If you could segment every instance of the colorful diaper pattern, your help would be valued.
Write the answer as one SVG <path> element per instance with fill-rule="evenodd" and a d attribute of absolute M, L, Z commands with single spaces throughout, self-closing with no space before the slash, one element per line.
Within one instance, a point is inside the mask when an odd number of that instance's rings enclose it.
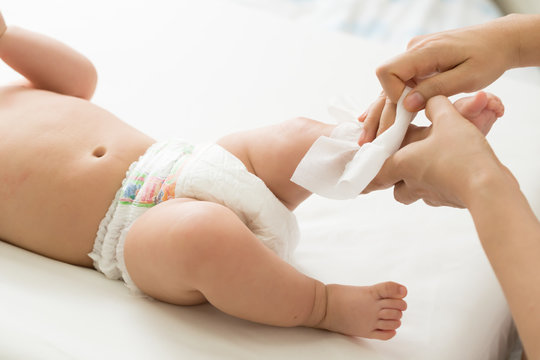
<path fill-rule="evenodd" d="M 193 145 L 180 141 L 170 141 L 168 142 L 154 144 L 147 152 L 150 156 L 143 157 L 136 163 L 130 169 L 122 187 L 119 199 L 119 204 L 124 205 L 130 205 L 140 207 L 151 207 L 175 197 L 175 190 L 176 182 L 184 164 L 193 150 Z"/>

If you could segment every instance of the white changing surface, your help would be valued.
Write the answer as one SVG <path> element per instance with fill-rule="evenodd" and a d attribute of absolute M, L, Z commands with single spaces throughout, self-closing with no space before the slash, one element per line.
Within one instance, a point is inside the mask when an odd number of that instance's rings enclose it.
<path fill-rule="evenodd" d="M 296 255 L 297 268 L 324 281 L 360 285 L 389 280 L 399 281 L 409 287 L 408 305 L 398 336 L 387 342 L 359 339 L 307 328 L 284 329 L 256 324 L 230 317 L 209 306 L 179 307 L 132 296 L 122 282 L 106 280 L 100 273 L 54 261 L 0 242 L 0 359 L 313 359 L 472 359 L 505 359 L 512 323 L 505 299 L 478 242 L 472 222 L 465 210 L 429 207 L 419 202 L 408 207 L 394 202 L 391 190 L 366 195 L 350 201 L 332 201 L 313 196 L 297 210 L 302 236 Z M 293 25 L 284 20 L 219 1 L 210 0 L 166 2 L 81 2 L 8 0 L 1 9 L 8 22 L 47 33 L 76 47 L 92 59 L 101 76 L 94 102 L 158 139 L 179 135 L 195 142 L 213 139 L 236 130 L 278 122 L 297 115 L 328 121 L 326 106 L 331 97 L 353 93 L 365 107 L 378 95 L 379 87 L 373 71 L 378 63 L 400 50 L 346 36 Z M 540 166 L 535 158 L 540 151 L 540 112 L 537 106 L 540 87 L 506 76 L 490 88 L 506 103 L 506 116 L 496 124 L 489 138 L 502 161 L 515 173 L 535 210 L 540 214 Z M 2 66 L 0 73 L 3 79 L 17 78 Z"/>

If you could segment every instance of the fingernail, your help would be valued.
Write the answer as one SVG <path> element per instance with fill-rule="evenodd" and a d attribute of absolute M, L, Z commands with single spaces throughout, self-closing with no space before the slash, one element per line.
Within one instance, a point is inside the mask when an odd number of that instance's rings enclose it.
<path fill-rule="evenodd" d="M 367 111 L 363 112 L 358 118 L 358 121 L 361 122 L 363 122 L 365 119 L 367 115 Z"/>
<path fill-rule="evenodd" d="M 418 92 L 414 91 L 408 95 L 405 99 L 403 103 L 404 107 L 409 111 L 417 111 L 423 108 L 425 104 L 425 100 L 423 96 Z"/>

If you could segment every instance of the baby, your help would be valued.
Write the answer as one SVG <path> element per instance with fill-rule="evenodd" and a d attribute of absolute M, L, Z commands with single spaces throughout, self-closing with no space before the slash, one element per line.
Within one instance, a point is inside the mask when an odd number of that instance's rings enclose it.
<path fill-rule="evenodd" d="M 299 272 L 286 261 L 298 236 L 297 224 L 292 211 L 311 194 L 289 180 L 301 158 L 318 137 L 330 134 L 334 126 L 303 118 L 292 119 L 275 125 L 225 136 L 215 144 L 194 145 L 178 140 L 157 142 L 90 102 L 96 85 L 96 70 L 86 58 L 64 45 L 44 36 L 6 25 L 0 15 L 0 58 L 26 79 L 23 84 L 0 88 L 0 134 L 1 199 L 0 238 L 12 244 L 63 262 L 97 269 L 110 278 L 123 279 L 130 288 L 171 304 L 192 305 L 208 302 L 228 314 L 256 322 L 284 327 L 301 326 L 320 328 L 349 335 L 386 340 L 395 336 L 405 305 L 406 288 L 392 281 L 364 287 L 324 284 Z M 502 108 L 500 101 L 490 94 L 480 93 L 456 102 L 455 107 L 478 126 L 495 121 Z M 403 144 L 413 140 L 422 134 L 412 127 Z"/>

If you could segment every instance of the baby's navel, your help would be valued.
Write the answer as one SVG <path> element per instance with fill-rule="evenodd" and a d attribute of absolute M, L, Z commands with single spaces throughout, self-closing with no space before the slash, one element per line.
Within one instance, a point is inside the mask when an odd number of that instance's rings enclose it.
<path fill-rule="evenodd" d="M 102 146 L 97 146 L 92 153 L 93 156 L 97 158 L 101 158 L 102 157 L 106 154 L 107 150 L 106 147 Z"/>

